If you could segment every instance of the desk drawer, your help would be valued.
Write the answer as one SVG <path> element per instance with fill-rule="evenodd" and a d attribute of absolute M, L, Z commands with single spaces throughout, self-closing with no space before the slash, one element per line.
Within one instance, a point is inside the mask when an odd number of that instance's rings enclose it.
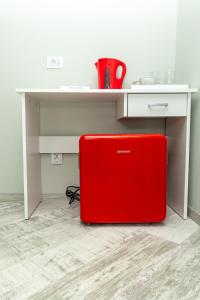
<path fill-rule="evenodd" d="M 128 117 L 160 117 L 181 116 L 186 116 L 187 112 L 187 94 L 128 94 Z"/>

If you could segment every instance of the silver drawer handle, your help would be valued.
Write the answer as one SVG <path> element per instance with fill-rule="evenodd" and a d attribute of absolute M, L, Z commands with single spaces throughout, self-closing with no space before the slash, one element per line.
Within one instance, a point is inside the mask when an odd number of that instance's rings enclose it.
<path fill-rule="evenodd" d="M 167 108 L 168 107 L 168 103 L 158 103 L 154 104 L 148 104 L 149 109 L 153 107 L 162 107 Z"/>

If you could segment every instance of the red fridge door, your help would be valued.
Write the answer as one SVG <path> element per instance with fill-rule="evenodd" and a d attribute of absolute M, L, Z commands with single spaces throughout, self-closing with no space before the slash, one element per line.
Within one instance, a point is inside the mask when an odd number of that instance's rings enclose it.
<path fill-rule="evenodd" d="M 83 135 L 80 139 L 80 192 L 81 220 L 86 223 L 122 223 L 155 222 L 160 222 L 164 220 L 166 215 L 166 164 L 167 144 L 165 135 L 151 135 L 133 134 L 107 135 Z"/>

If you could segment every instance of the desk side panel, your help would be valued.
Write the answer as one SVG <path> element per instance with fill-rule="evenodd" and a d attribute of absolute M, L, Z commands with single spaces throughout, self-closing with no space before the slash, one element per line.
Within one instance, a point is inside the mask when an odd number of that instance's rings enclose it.
<path fill-rule="evenodd" d="M 187 110 L 187 116 L 178 118 L 171 118 L 167 119 L 166 124 L 166 134 L 168 137 L 168 202 L 169 206 L 177 212 L 182 218 L 187 219 L 188 193 L 189 152 L 190 134 L 190 122 L 191 100 L 191 96 L 189 93 L 188 97 Z"/>
<path fill-rule="evenodd" d="M 22 97 L 22 120 L 23 142 L 23 160 L 24 182 L 24 203 L 25 219 L 29 219 L 33 212 L 40 203 L 41 187 L 41 168 L 39 148 L 40 121 L 40 114 L 39 110 L 40 106 L 38 101 L 31 99 L 29 95 L 24 94 Z"/>

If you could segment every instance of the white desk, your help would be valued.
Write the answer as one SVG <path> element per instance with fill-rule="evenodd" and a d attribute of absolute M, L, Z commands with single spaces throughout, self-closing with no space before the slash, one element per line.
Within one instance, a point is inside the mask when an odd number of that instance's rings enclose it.
<path fill-rule="evenodd" d="M 148 86 L 137 86 L 133 89 L 121 90 L 101 90 L 97 89 L 89 90 L 71 90 L 49 89 L 17 89 L 17 93 L 21 94 L 22 106 L 23 146 L 24 193 L 24 199 L 25 219 L 29 218 L 40 203 L 41 191 L 41 172 L 40 153 L 49 153 L 53 152 L 68 153 L 78 153 L 78 137 L 40 137 L 40 103 L 52 101 L 101 101 L 102 99 L 108 101 L 116 101 L 117 109 L 117 114 L 116 118 L 131 118 L 135 117 L 139 118 L 146 117 L 152 118 L 161 117 L 166 119 L 166 134 L 168 137 L 168 189 L 167 193 L 168 205 L 172 207 L 177 213 L 185 219 L 187 218 L 188 188 L 189 152 L 190 130 L 191 98 L 191 93 L 196 91 L 183 86 L 178 86 L 171 87 L 166 85 L 162 87 Z"/>

